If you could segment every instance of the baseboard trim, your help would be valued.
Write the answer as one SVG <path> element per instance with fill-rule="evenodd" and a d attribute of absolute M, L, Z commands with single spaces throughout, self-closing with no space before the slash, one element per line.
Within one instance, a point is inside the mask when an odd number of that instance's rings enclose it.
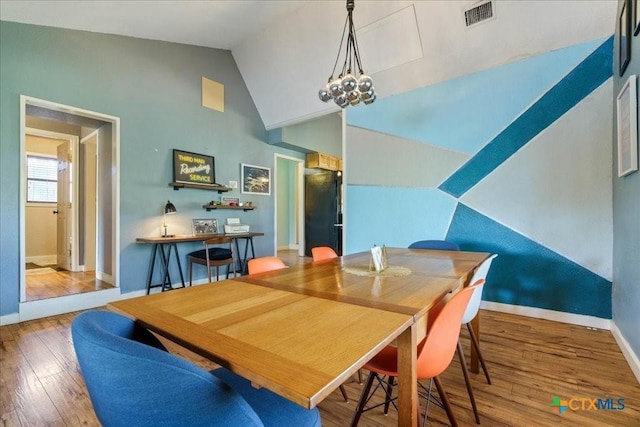
<path fill-rule="evenodd" d="M 103 306 L 110 302 L 120 298 L 120 288 L 109 289 L 96 291 L 36 301 L 25 302 L 19 304 L 19 313 L 16 314 L 17 319 L 14 323 L 37 319 L 60 314 L 89 309 Z"/>
<path fill-rule="evenodd" d="M 96 271 L 96 279 L 103 281 L 109 284 L 113 285 L 113 277 L 110 275 L 100 271 Z"/>
<path fill-rule="evenodd" d="M 57 255 L 44 255 L 40 256 L 31 256 L 25 257 L 25 261 L 28 263 L 33 263 L 39 265 L 53 265 L 57 264 Z"/>
<path fill-rule="evenodd" d="M 12 313 L 12 314 L 0 316 L 0 326 L 3 326 L 18 323 L 20 322 L 20 318 L 18 313 Z"/>
<path fill-rule="evenodd" d="M 634 352 L 627 340 L 624 337 L 621 332 L 618 328 L 614 321 L 611 321 L 611 332 L 629 365 L 637 380 L 640 385 L 640 360 L 638 356 Z"/>
<path fill-rule="evenodd" d="M 481 308 L 487 310 L 519 315 L 529 317 L 537 318 L 571 324 L 600 329 L 607 330 L 611 330 L 611 320 L 591 316 L 574 314 L 539 308 L 506 304 L 487 301 L 482 301 Z"/>

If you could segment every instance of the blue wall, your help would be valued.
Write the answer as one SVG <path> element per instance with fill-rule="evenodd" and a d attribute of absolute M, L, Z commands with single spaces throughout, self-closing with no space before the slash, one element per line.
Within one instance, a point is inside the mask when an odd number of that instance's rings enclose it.
<path fill-rule="evenodd" d="M 265 232 L 265 237 L 255 239 L 257 255 L 273 254 L 273 196 L 246 196 L 236 191 L 225 194 L 252 201 L 257 207 L 254 211 L 203 211 L 201 205 L 220 196 L 215 192 L 190 189 L 175 191 L 166 185 L 171 181 L 172 148 L 215 156 L 217 182 L 240 180 L 240 162 L 273 168 L 274 151 L 300 157 L 299 153 L 265 144 L 266 131 L 233 59 L 228 51 L 124 37 L 20 24 L 2 21 L 0 27 L 1 122 L 0 143 L 0 234 L 3 238 L 0 253 L 0 316 L 18 312 L 19 292 L 19 131 L 19 96 L 24 95 L 118 117 L 121 121 L 120 148 L 121 173 L 120 178 L 120 285 L 124 293 L 145 288 L 150 246 L 134 243 L 137 236 L 159 235 L 162 223 L 161 208 L 168 198 L 177 206 L 178 214 L 170 217 L 170 233 L 191 233 L 191 218 L 217 218 L 220 225 L 230 216 L 238 216 L 253 229 Z M 203 76 L 225 85 L 225 112 L 220 112 L 201 107 L 201 80 Z M 185 253 L 202 245 L 196 243 L 179 246 L 184 260 Z M 205 277 L 203 269 L 199 269 L 196 279 Z"/>
<path fill-rule="evenodd" d="M 371 245 L 405 246 L 418 239 L 451 239 L 464 249 L 492 252 L 500 255 L 494 262 L 484 294 L 484 300 L 611 319 L 611 307 L 611 125 L 610 121 L 611 103 L 613 38 L 581 44 L 380 100 L 364 108 L 349 109 L 347 116 L 347 253 L 368 249 Z"/>
<path fill-rule="evenodd" d="M 620 332 L 628 342 L 636 357 L 640 359 L 640 172 L 635 172 L 623 177 L 617 177 L 617 160 L 612 165 L 613 175 L 613 208 L 614 212 L 613 225 L 614 240 L 613 293 L 613 319 Z M 614 86 L 613 93 L 614 99 L 624 84 L 630 76 L 640 74 L 640 34 L 631 37 L 631 55 L 629 64 L 623 76 L 619 76 L 619 67 L 618 60 L 614 61 Z M 613 158 L 617 159 L 617 128 L 613 126 Z M 616 36 L 614 58 L 618 58 L 618 41 L 619 27 Z M 612 121 L 616 123 L 617 111 L 613 110 Z M 618 1 L 618 11 L 621 10 L 622 2 Z"/>

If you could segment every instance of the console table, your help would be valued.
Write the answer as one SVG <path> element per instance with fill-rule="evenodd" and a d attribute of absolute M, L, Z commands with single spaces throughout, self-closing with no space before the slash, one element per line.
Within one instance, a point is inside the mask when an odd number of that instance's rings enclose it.
<path fill-rule="evenodd" d="M 238 270 L 242 274 L 246 274 L 248 257 L 255 258 L 255 254 L 253 242 L 253 237 L 265 235 L 260 232 L 249 232 L 247 233 L 218 234 L 178 235 L 167 237 L 140 237 L 136 238 L 136 242 L 142 244 L 153 244 L 147 281 L 147 294 L 150 293 L 151 288 L 160 287 L 162 291 L 173 289 L 169 269 L 172 253 L 173 253 L 179 272 L 182 287 L 186 287 L 177 245 L 179 243 L 202 241 L 215 236 L 226 236 L 234 239 L 238 261 Z M 161 282 L 153 285 L 153 279 L 156 263 L 156 257 L 159 261 L 161 269 Z M 242 257 L 238 240 L 245 239 L 245 245 Z M 249 248 L 251 252 L 249 255 Z"/>

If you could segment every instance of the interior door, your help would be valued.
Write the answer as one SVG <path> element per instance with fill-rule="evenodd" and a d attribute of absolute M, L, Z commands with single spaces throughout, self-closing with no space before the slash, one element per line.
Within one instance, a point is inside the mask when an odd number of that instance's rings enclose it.
<path fill-rule="evenodd" d="M 338 255 L 342 254 L 341 240 L 342 230 L 342 216 L 340 210 L 341 203 L 340 198 L 340 183 L 336 172 L 326 171 L 305 176 L 305 254 L 311 257 L 311 248 L 318 246 L 328 246 L 333 248 Z"/>
<path fill-rule="evenodd" d="M 71 234 L 72 226 L 71 222 L 72 218 L 71 190 L 72 174 L 72 169 L 70 146 L 70 142 L 66 141 L 57 146 L 57 206 L 56 210 L 57 216 L 57 266 L 67 270 L 71 270 L 71 264 L 72 238 Z"/>

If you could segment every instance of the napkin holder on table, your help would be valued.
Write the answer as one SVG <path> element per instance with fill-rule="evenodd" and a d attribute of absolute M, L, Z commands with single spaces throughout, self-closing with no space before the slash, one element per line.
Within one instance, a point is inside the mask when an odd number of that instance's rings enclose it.
<path fill-rule="evenodd" d="M 385 246 L 379 247 L 374 245 L 371 249 L 371 255 L 369 269 L 371 271 L 381 272 L 388 267 L 387 252 Z"/>

